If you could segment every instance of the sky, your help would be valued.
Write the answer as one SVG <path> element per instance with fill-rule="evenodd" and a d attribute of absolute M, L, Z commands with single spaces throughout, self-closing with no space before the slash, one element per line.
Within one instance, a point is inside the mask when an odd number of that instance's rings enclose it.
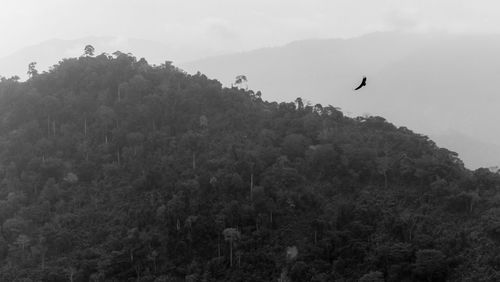
<path fill-rule="evenodd" d="M 207 54 L 245 51 L 257 48 L 281 45 L 296 40 L 315 38 L 349 38 L 372 32 L 394 30 L 424 32 L 435 31 L 459 33 L 500 33 L 500 5 L 498 1 L 486 0 L 346 0 L 309 0 L 305 1 L 285 0 L 94 0 L 2 0 L 0 11 L 0 26 L 2 26 L 2 44 L 0 44 L 0 57 L 4 57 L 26 46 L 33 45 L 51 39 L 74 39 L 90 36 L 114 36 L 120 38 L 137 38 L 157 41 L 179 48 L 195 46 Z"/>
<path fill-rule="evenodd" d="M 0 74 L 8 77 L 15 74 L 26 77 L 26 67 L 29 62 L 36 61 L 38 69 L 43 71 L 64 57 L 80 55 L 85 44 L 94 44 L 97 52 L 131 51 L 135 56 L 146 57 L 151 63 L 161 63 L 167 58 L 179 66 L 209 56 L 248 51 L 265 47 L 281 46 L 297 40 L 326 38 L 352 38 L 375 32 L 395 31 L 437 35 L 442 38 L 441 33 L 462 34 L 500 34 L 500 1 L 494 0 L 178 0 L 0 0 L 0 24 L 2 28 L 0 50 Z M 497 81 L 497 67 L 500 57 L 496 58 L 496 49 L 500 44 L 492 46 L 479 46 L 474 53 L 456 53 L 468 57 L 471 68 L 478 67 L 477 72 L 491 74 L 495 78 L 487 81 Z M 468 126 L 488 132 L 497 132 L 480 124 L 498 124 L 495 110 L 495 116 L 481 113 L 478 123 Z M 455 65 L 456 60 L 454 56 L 444 67 L 461 70 L 468 75 L 469 68 Z M 464 129 L 472 119 L 456 124 L 452 116 L 453 124 L 447 126 L 454 130 Z M 500 152 L 500 134 L 494 138 L 484 137 L 480 141 L 494 142 Z M 475 132 L 461 130 L 471 136 L 481 137 Z M 273 66 L 267 66 L 265 61 L 263 73 Z M 467 50 L 468 38 L 461 47 Z M 484 59 L 480 54 L 492 55 Z M 405 65 L 399 68 L 403 70 L 409 68 Z M 469 104 L 462 102 L 461 106 L 465 107 Z M 215 66 L 223 67 L 227 62 Z M 394 118 L 393 122 L 404 121 Z M 371 48 L 365 53 L 369 53 L 375 49 Z M 378 53 L 374 59 L 382 57 Z M 491 54 L 485 51 L 494 49 Z M 479 81 L 478 74 L 473 75 Z M 494 89 L 487 93 L 496 93 Z M 157 53 L 157 60 L 152 54 Z M 68 40 L 63 42 L 54 39 Z"/>

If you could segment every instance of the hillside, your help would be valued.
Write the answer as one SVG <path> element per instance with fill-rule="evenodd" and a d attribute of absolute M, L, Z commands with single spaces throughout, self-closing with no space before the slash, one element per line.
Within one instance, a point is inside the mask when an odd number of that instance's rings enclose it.
<path fill-rule="evenodd" d="M 27 72 L 29 62 L 37 62 L 37 68 L 42 71 L 46 71 L 62 58 L 67 58 L 76 57 L 82 55 L 82 46 L 90 44 L 101 52 L 105 52 L 111 54 L 118 50 L 122 50 L 136 54 L 147 54 L 150 63 L 158 65 L 164 63 L 167 59 L 176 63 L 201 57 L 199 54 L 214 54 L 214 52 L 200 47 L 173 46 L 154 41 L 134 38 L 104 37 L 84 37 L 70 40 L 53 39 L 42 42 L 38 44 L 26 47 L 4 57 L 0 57 L 0 75 L 6 77 L 17 75 L 23 80 L 28 79 Z"/>
<path fill-rule="evenodd" d="M 298 41 L 284 46 L 214 57 L 187 63 L 180 66 L 192 74 L 199 70 L 209 77 L 218 78 L 226 85 L 231 85 L 236 75 L 246 74 L 250 88 L 261 90 L 265 97 L 272 100 L 292 100 L 298 97 L 306 97 L 310 101 L 336 105 L 352 115 L 381 115 L 400 126 L 407 126 L 418 132 L 431 136 L 438 145 L 444 144 L 461 155 L 467 167 L 475 169 L 500 163 L 500 154 L 482 154 L 474 157 L 475 149 L 488 142 L 495 147 L 494 151 L 500 151 L 500 132 L 493 130 L 500 121 L 497 109 L 500 99 L 494 82 L 500 79 L 498 68 L 500 57 L 496 51 L 500 45 L 500 36 L 490 35 L 451 35 L 435 33 L 426 35 L 395 32 L 382 32 L 349 39 L 330 39 Z M 444 132 L 454 131 L 470 140 L 474 140 L 472 146 L 458 137 L 451 143 L 441 137 Z M 359 93 L 351 91 L 360 81 L 363 75 L 368 76 L 368 86 Z"/>
<path fill-rule="evenodd" d="M 350 118 L 331 105 L 306 105 L 300 97 L 292 102 L 265 102 L 260 92 L 225 87 L 201 74 L 190 75 L 167 63 L 153 67 L 144 60 L 120 52 L 115 55 L 65 59 L 48 72 L 34 75 L 26 82 L 2 78 L 0 85 L 0 281 L 208 281 L 286 281 L 486 281 L 498 279 L 500 176 L 483 169 L 468 171 L 454 152 L 439 147 L 431 140 L 404 127 L 397 127 L 379 116 Z"/>

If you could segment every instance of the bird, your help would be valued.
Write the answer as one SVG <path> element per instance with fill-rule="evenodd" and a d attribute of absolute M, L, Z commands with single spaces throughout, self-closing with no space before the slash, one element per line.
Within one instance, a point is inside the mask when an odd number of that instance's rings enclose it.
<path fill-rule="evenodd" d="M 363 76 L 363 78 L 361 84 L 356 88 L 353 90 L 358 90 L 364 86 L 366 86 L 366 76 Z"/>

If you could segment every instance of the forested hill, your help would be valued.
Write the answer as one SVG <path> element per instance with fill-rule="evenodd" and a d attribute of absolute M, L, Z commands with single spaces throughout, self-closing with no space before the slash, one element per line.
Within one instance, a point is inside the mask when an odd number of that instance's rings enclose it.
<path fill-rule="evenodd" d="M 430 140 L 405 128 L 397 128 L 381 117 L 347 118 L 334 106 L 306 105 L 299 99 L 289 103 L 264 102 L 260 93 L 236 88 L 222 88 L 220 83 L 201 74 L 188 75 L 170 64 L 151 66 L 145 61 L 119 52 L 113 56 L 103 55 L 66 59 L 40 75 L 32 67 L 30 80 L 24 82 L 4 78 L 0 83 L 0 281 L 359 281 L 493 281 L 499 279 L 500 194 L 500 176 L 482 168 L 473 172 L 465 169 L 455 153 L 438 147 Z"/>

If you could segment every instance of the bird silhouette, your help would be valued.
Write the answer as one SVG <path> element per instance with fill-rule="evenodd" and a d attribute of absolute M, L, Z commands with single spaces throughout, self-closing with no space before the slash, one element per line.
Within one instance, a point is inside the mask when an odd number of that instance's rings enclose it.
<path fill-rule="evenodd" d="M 353 90 L 358 90 L 364 86 L 366 86 L 366 76 L 363 76 L 363 79 L 360 85 L 356 88 Z"/>

